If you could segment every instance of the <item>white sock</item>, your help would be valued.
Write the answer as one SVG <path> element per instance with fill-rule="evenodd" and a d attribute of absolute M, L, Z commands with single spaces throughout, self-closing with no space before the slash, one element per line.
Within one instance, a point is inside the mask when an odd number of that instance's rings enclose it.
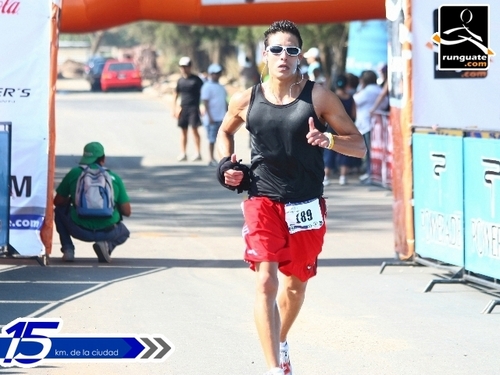
<path fill-rule="evenodd" d="M 286 339 L 285 342 L 280 342 L 280 348 L 284 348 L 288 346 Z"/>
<path fill-rule="evenodd" d="M 279 375 L 283 374 L 283 370 L 281 368 L 277 367 L 278 368 L 273 368 L 267 373 L 265 373 L 270 375 L 272 374 L 275 375 Z"/>

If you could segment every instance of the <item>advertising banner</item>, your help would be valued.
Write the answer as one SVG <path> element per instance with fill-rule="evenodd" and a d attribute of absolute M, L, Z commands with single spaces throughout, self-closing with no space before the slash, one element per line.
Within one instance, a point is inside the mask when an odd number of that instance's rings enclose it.
<path fill-rule="evenodd" d="M 463 165 L 463 137 L 453 136 L 430 134 L 413 134 L 414 176 L 414 196 L 415 250 L 420 256 L 437 260 L 457 266 L 464 266 L 464 232 L 463 181 L 461 177 Z"/>
<path fill-rule="evenodd" d="M 9 224 L 10 193 L 10 141 L 10 133 L 11 123 L 0 122 L 0 247 L 4 247 L 8 244 Z"/>
<path fill-rule="evenodd" d="M 48 156 L 49 92 L 51 20 L 52 0 L 5 0 L 0 2 L 0 46 L 5 58 L 0 59 L 0 121 L 12 122 L 11 180 L 10 221 L 10 244 L 21 256 L 37 256 L 43 254 L 45 250 L 40 237 L 40 230 L 44 221 L 47 197 Z"/>
<path fill-rule="evenodd" d="M 465 268 L 470 271 L 500 280 L 500 139 L 464 138 L 464 158 L 465 230 Z"/>
<path fill-rule="evenodd" d="M 425 1 L 413 1 L 413 19 L 419 21 L 413 23 L 413 64 L 414 74 L 413 87 L 414 125 L 420 127 L 437 127 L 462 129 L 499 130 L 500 106 L 485 107 L 491 98 L 498 97 L 498 90 L 500 79 L 500 66 L 497 57 L 500 52 L 500 22 L 500 1 L 486 2 L 479 0 L 461 0 L 449 1 L 427 0 Z"/>
<path fill-rule="evenodd" d="M 372 123 L 373 127 L 370 134 L 371 135 L 370 144 L 371 151 L 370 152 L 370 175 L 372 183 L 388 188 L 392 187 L 392 169 L 393 153 L 392 128 L 389 119 L 388 113 L 376 113 L 372 118 Z"/>
<path fill-rule="evenodd" d="M 413 199 L 411 141 L 412 133 L 411 129 L 412 119 L 412 72 L 411 68 L 412 56 L 411 30 L 412 24 L 411 0 L 385 1 L 389 32 L 388 55 L 389 93 L 390 103 L 389 124 L 391 128 L 392 144 L 392 150 L 391 174 L 398 177 L 392 179 L 391 185 L 394 199 L 393 212 L 395 243 L 395 250 L 401 260 L 411 259 L 414 255 L 414 234 L 412 197 Z"/>

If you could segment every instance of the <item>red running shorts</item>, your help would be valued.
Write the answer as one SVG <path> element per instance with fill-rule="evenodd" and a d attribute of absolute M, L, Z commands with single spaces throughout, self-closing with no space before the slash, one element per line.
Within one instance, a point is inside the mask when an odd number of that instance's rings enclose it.
<path fill-rule="evenodd" d="M 326 228 L 326 206 L 324 198 L 320 198 L 321 211 L 325 222 L 321 228 L 302 231 L 290 234 L 285 219 L 285 204 L 274 201 L 264 197 L 251 197 L 243 202 L 242 206 L 245 222 L 242 233 L 246 246 L 244 260 L 249 263 L 251 269 L 255 271 L 255 263 L 264 262 L 279 262 L 279 270 L 286 276 L 295 276 L 303 282 L 316 275 L 317 271 L 317 258 L 322 250 Z"/>

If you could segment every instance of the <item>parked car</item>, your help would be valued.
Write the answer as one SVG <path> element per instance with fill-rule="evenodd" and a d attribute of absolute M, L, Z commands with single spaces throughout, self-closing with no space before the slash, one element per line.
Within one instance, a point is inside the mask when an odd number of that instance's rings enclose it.
<path fill-rule="evenodd" d="M 103 91 L 107 91 L 111 89 L 134 89 L 142 91 L 142 79 L 140 71 L 132 61 L 121 61 L 112 59 L 114 60 L 108 60 L 104 65 L 101 77 L 101 87 Z"/>
<path fill-rule="evenodd" d="M 89 82 L 91 91 L 101 91 L 101 81 L 100 83 L 102 71 L 105 63 L 109 58 L 99 56 L 95 56 L 90 58 L 87 62 L 84 69 L 84 73 L 85 79 Z"/>

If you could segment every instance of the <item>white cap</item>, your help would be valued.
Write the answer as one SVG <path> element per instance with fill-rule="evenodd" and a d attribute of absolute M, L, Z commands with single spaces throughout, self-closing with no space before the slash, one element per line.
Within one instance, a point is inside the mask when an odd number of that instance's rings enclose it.
<path fill-rule="evenodd" d="M 314 47 L 312 47 L 306 53 L 305 52 L 303 56 L 306 58 L 312 57 L 313 58 L 318 58 L 320 54 L 320 52 L 318 48 Z"/>
<path fill-rule="evenodd" d="M 214 74 L 221 73 L 222 71 L 222 67 L 218 64 L 214 64 L 216 63 L 212 64 L 208 67 L 207 72 L 210 74 Z"/>
<path fill-rule="evenodd" d="M 185 56 L 183 58 L 182 56 L 180 60 L 179 61 L 179 66 L 191 66 L 191 59 L 189 57 Z"/>

